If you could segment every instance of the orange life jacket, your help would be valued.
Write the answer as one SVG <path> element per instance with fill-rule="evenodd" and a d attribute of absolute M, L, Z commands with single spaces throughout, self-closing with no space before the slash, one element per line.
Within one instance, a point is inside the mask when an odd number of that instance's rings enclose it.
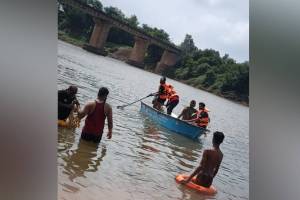
<path fill-rule="evenodd" d="M 168 96 L 169 101 L 174 101 L 179 99 L 179 97 L 175 90 L 174 90 L 172 85 L 169 85 Z"/>
<path fill-rule="evenodd" d="M 159 94 L 159 98 L 162 99 L 167 99 L 168 97 L 169 88 L 169 84 L 168 84 L 164 83 L 166 84 L 162 84 L 159 86 L 163 86 L 164 89 L 162 93 Z"/>
<path fill-rule="evenodd" d="M 198 110 L 197 113 L 197 117 L 198 119 L 196 121 L 197 125 L 201 127 L 205 127 L 205 129 L 210 121 L 208 114 L 208 111 L 204 108 L 205 109 Z M 203 112 L 207 113 L 207 117 L 201 117 L 201 113 Z"/>

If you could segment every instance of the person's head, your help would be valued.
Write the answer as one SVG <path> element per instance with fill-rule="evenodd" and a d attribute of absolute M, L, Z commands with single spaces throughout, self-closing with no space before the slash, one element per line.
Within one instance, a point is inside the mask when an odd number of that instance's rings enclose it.
<path fill-rule="evenodd" d="M 70 87 L 66 90 L 70 93 L 68 94 L 75 95 L 76 95 L 78 90 L 78 88 L 76 86 L 73 85 L 69 86 Z"/>
<path fill-rule="evenodd" d="M 219 146 L 223 141 L 225 137 L 223 133 L 223 132 L 216 131 L 215 133 L 214 131 L 213 137 L 213 141 L 212 139 L 213 145 Z"/>
<path fill-rule="evenodd" d="M 200 102 L 199 105 L 199 109 L 204 109 L 205 108 L 205 104 L 202 102 Z"/>
<path fill-rule="evenodd" d="M 196 105 L 196 101 L 195 100 L 191 100 L 190 105 L 191 108 L 194 108 Z"/>
<path fill-rule="evenodd" d="M 162 78 L 161 76 L 160 83 L 161 84 L 165 84 L 166 80 L 166 77 L 164 75 Z"/>
<path fill-rule="evenodd" d="M 109 90 L 105 87 L 101 87 L 98 92 L 98 99 L 105 100 L 107 97 L 109 93 Z"/>

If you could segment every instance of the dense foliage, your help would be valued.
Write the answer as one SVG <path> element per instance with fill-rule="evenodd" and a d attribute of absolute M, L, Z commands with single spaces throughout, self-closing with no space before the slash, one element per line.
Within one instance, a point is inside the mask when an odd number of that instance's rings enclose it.
<path fill-rule="evenodd" d="M 202 50 L 197 48 L 194 43 L 192 36 L 186 33 L 186 37 L 179 47 L 182 51 L 181 58 L 174 68 L 170 68 L 163 72 L 167 76 L 184 82 L 195 87 L 207 90 L 234 100 L 248 102 L 249 88 L 249 62 L 238 63 L 227 54 L 221 57 L 218 51 L 211 49 L 206 49 Z M 87 42 L 92 32 L 94 23 L 92 17 L 76 9 L 58 4 L 58 25 L 60 33 L 65 33 L 72 38 Z M 172 43 L 167 32 L 161 29 L 151 27 L 146 24 L 140 24 L 136 16 L 132 15 L 128 17 L 119 9 L 115 7 L 103 7 L 100 1 L 94 0 L 80 0 L 84 3 L 88 4 L 93 7 L 104 12 L 109 15 L 128 24 L 133 27 L 141 30 L 152 36 L 167 42 Z M 122 30 L 115 28 L 111 28 L 107 40 L 107 46 L 115 46 L 111 44 L 119 46 L 134 46 L 134 37 L 130 34 Z M 155 45 L 149 45 L 144 61 L 148 69 L 153 70 L 156 64 L 160 59 L 163 53 L 163 49 Z"/>
<path fill-rule="evenodd" d="M 226 97 L 240 101 L 248 102 L 249 88 L 249 62 L 238 63 L 227 54 L 222 57 L 220 56 L 219 52 L 212 49 L 201 50 L 196 47 L 191 36 L 187 34 L 184 41 L 180 46 L 182 53 L 182 58 L 174 68 L 169 69 L 164 73 L 169 77 L 181 80 L 190 85 L 210 91 Z"/>

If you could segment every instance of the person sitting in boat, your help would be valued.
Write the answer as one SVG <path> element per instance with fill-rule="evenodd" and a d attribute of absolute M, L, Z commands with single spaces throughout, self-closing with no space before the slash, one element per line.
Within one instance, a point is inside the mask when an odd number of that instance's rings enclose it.
<path fill-rule="evenodd" d="M 196 114 L 196 118 L 191 120 L 185 120 L 188 122 L 193 122 L 198 126 L 202 128 L 205 128 L 206 129 L 210 120 L 208 113 L 208 111 L 205 107 L 205 104 L 202 102 L 200 102 L 199 105 L 199 109 Z"/>
<path fill-rule="evenodd" d="M 220 145 L 223 141 L 225 137 L 223 133 L 221 132 L 215 131 L 217 132 L 214 132 L 212 141 L 213 147 L 212 149 L 208 149 L 204 150 L 202 158 L 200 164 L 195 170 L 188 178 L 181 181 L 182 184 L 185 184 L 192 180 L 193 177 L 196 176 L 195 184 L 208 188 L 211 186 L 214 178 L 218 172 L 220 166 L 223 158 L 223 154 L 219 147 Z"/>
<path fill-rule="evenodd" d="M 109 91 L 106 87 L 101 87 L 98 92 L 97 99 L 86 104 L 83 109 L 78 111 L 78 117 L 81 119 L 86 116 L 87 116 L 85 120 L 85 124 L 82 130 L 81 137 L 81 139 L 98 143 L 101 141 L 102 136 L 105 123 L 105 119 L 107 118 L 108 124 L 108 132 L 107 136 L 110 140 L 112 136 L 113 120 L 112 113 L 112 109 L 111 107 L 106 101 Z"/>
<path fill-rule="evenodd" d="M 182 120 L 191 120 L 196 118 L 197 116 L 197 109 L 195 109 L 196 103 L 196 101 L 195 100 L 191 100 L 190 104 L 191 105 L 183 109 L 179 116 L 178 115 L 178 119 L 182 118 Z"/>
<path fill-rule="evenodd" d="M 167 110 L 167 114 L 170 115 L 171 115 L 171 114 L 173 110 L 177 105 L 179 102 L 179 96 L 174 89 L 175 88 L 171 85 L 168 85 L 168 101 L 166 105 Z"/>
<path fill-rule="evenodd" d="M 159 88 L 157 93 L 155 93 L 155 97 L 152 103 L 153 103 L 153 108 L 154 108 L 160 111 L 162 110 L 162 106 L 163 106 L 168 97 L 168 93 L 169 89 L 168 86 L 170 85 L 166 83 L 166 77 L 162 77 L 160 80 L 160 83 Z"/>
<path fill-rule="evenodd" d="M 67 88 L 68 89 L 60 90 L 58 92 L 58 120 L 62 120 L 66 121 L 66 120 L 69 116 L 72 110 L 77 109 L 80 105 L 76 97 L 76 96 L 78 89 L 76 86 L 72 85 Z"/>

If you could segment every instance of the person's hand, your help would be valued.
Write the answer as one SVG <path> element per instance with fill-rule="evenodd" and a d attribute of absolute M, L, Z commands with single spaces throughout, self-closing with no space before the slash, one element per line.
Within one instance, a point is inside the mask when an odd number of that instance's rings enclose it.
<path fill-rule="evenodd" d="M 80 106 L 80 102 L 79 104 L 78 100 L 73 100 L 72 103 L 74 105 Z"/>
<path fill-rule="evenodd" d="M 76 112 L 76 114 L 79 110 L 79 106 L 78 105 L 74 105 L 74 112 Z"/>
<path fill-rule="evenodd" d="M 107 138 L 110 139 L 112 138 L 112 131 L 109 131 L 107 135 Z"/>
<path fill-rule="evenodd" d="M 186 178 L 182 180 L 181 179 L 180 183 L 183 184 L 183 185 L 188 183 L 190 181 L 186 181 L 189 179 Z"/>

